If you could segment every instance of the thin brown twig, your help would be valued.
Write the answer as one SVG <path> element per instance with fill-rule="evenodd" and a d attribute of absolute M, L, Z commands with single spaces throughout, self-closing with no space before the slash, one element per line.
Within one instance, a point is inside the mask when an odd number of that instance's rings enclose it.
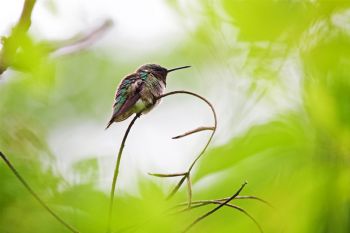
<path fill-rule="evenodd" d="M 184 176 L 188 173 L 180 173 L 166 174 L 150 173 L 148 173 L 149 175 L 162 178 L 173 177 Z"/>
<path fill-rule="evenodd" d="M 4 161 L 17 178 L 23 185 L 34 198 L 38 201 L 40 205 L 54 217 L 57 221 L 63 225 L 69 230 L 74 233 L 79 233 L 79 231 L 69 224 L 59 216 L 42 200 L 24 179 L 15 168 L 12 164 L 2 152 L 0 150 L 0 156 Z"/>
<path fill-rule="evenodd" d="M 211 136 L 210 137 L 205 146 L 202 150 L 201 152 L 192 163 L 189 168 L 188 171 L 189 172 L 191 171 L 196 163 L 201 157 L 204 153 L 212 140 L 213 137 L 215 133 L 217 126 L 217 118 L 215 110 L 212 104 L 205 98 L 200 95 L 197 94 L 189 91 L 173 91 L 171 92 L 170 92 L 160 96 L 158 99 L 160 99 L 171 95 L 180 94 L 186 94 L 194 96 L 200 99 L 206 103 L 210 107 L 213 114 L 214 120 L 214 125 Z"/>
<path fill-rule="evenodd" d="M 205 152 L 209 145 L 216 131 L 217 127 L 217 116 L 214 108 L 212 104 L 205 98 L 193 92 L 180 90 L 181 91 L 174 91 L 164 94 L 157 98 L 159 99 L 172 95 L 181 94 L 185 94 L 194 96 L 200 99 L 206 103 L 210 107 L 213 114 L 214 120 L 214 126 L 212 127 L 200 127 L 196 129 L 187 132 L 181 135 L 174 137 L 175 139 L 178 138 L 184 137 L 192 134 L 206 130 L 211 130 L 212 132 L 206 144 L 202 150 L 189 167 L 187 171 L 184 175 L 183 177 L 168 196 L 167 199 L 171 198 L 179 189 L 182 185 L 186 178 L 190 176 L 190 173 L 196 163 L 202 156 Z M 189 198 L 191 201 L 192 197 L 192 192 L 193 191 L 189 192 Z M 189 186 L 192 183 L 188 183 Z"/>
<path fill-rule="evenodd" d="M 224 206 L 231 201 L 237 196 L 239 195 L 239 194 L 243 189 L 247 183 L 246 181 L 245 183 L 243 183 L 239 190 L 238 189 L 234 195 L 233 195 L 228 199 L 226 201 L 222 202 L 216 207 L 210 211 L 201 216 L 191 223 L 183 232 L 183 233 L 187 232 L 195 225 L 199 222 L 212 214 Z"/>
<path fill-rule="evenodd" d="M 234 198 L 236 199 L 234 200 L 245 199 L 251 199 L 259 201 L 273 208 L 273 206 L 267 201 L 261 198 L 254 196 L 238 196 Z M 231 197 L 227 197 L 227 198 L 216 199 L 212 200 L 203 200 L 193 201 L 192 204 L 197 204 L 206 202 L 217 201 L 225 201 Z M 183 207 L 181 206 L 186 206 L 189 204 L 186 202 L 184 202 L 179 204 L 175 206 L 174 207 L 174 208 Z"/>
<path fill-rule="evenodd" d="M 242 208 L 238 206 L 227 203 L 226 206 L 233 208 L 243 213 L 253 221 L 258 228 L 261 233 L 263 233 L 263 230 L 261 226 L 256 219 L 245 210 Z M 213 203 L 216 204 L 220 204 L 220 202 L 216 202 L 218 203 Z"/>
<path fill-rule="evenodd" d="M 190 166 L 189 171 L 191 171 L 193 167 L 198 160 L 206 150 L 210 143 L 216 130 L 217 126 L 217 117 L 216 112 L 212 104 L 205 98 L 198 94 L 189 91 L 185 91 L 181 90 L 179 91 L 175 91 L 169 92 L 158 97 L 158 100 L 165 97 L 172 95 L 179 94 L 186 94 L 194 96 L 200 99 L 206 103 L 210 107 L 213 114 L 214 120 L 214 125 L 211 130 L 213 131 L 207 143 L 201 152 Z M 205 127 L 198 127 L 201 128 L 207 128 Z M 198 132 L 202 131 L 203 130 L 199 130 Z M 193 131 L 195 131 L 194 129 Z"/>
<path fill-rule="evenodd" d="M 272 208 L 274 208 L 269 202 L 261 198 L 254 196 L 238 196 L 234 199 L 238 200 L 239 199 L 251 199 L 259 201 L 263 203 Z M 228 199 L 229 197 L 225 198 L 219 199 L 216 201 L 224 201 Z"/>
<path fill-rule="evenodd" d="M 183 209 L 176 211 L 174 214 L 182 213 L 190 210 L 204 206 L 211 204 L 211 202 L 210 201 L 206 202 L 203 202 L 199 203 L 196 201 L 194 202 L 192 202 L 192 204 L 190 208 L 188 207 L 188 203 L 185 204 L 187 207 Z"/>
<path fill-rule="evenodd" d="M 219 205 L 223 203 L 222 201 L 213 200 L 209 200 L 207 201 L 198 201 L 192 202 L 193 206 L 192 206 L 181 211 L 181 212 L 186 211 L 204 206 L 211 204 L 214 204 Z M 247 211 L 240 207 L 239 206 L 228 203 L 226 203 L 225 206 L 233 208 L 243 213 L 253 221 L 258 228 L 261 233 L 263 233 L 263 229 L 262 228 L 255 218 L 247 212 Z"/>
<path fill-rule="evenodd" d="M 175 194 L 180 188 L 183 183 L 186 179 L 186 176 L 183 176 L 181 179 L 169 194 L 166 199 L 168 200 L 169 199 L 174 195 L 175 195 Z"/>
<path fill-rule="evenodd" d="M 135 122 L 141 115 L 141 113 L 137 113 L 130 123 L 125 133 L 118 153 L 116 165 L 112 182 L 112 186 L 110 194 L 109 212 L 108 216 L 107 229 L 107 233 L 110 233 L 111 231 L 111 221 L 113 213 L 113 206 L 115 190 L 118 176 L 122 153 L 125 146 L 125 143 L 131 129 Z"/>
<path fill-rule="evenodd" d="M 179 139 L 186 136 L 199 132 L 203 131 L 212 130 L 212 131 L 216 129 L 213 127 L 199 127 L 195 129 L 184 133 L 180 135 L 179 135 L 171 138 L 174 139 Z"/>

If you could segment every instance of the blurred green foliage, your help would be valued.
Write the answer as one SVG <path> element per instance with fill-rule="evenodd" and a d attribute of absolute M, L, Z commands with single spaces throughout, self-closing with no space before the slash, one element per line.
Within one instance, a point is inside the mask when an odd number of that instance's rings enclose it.
<path fill-rule="evenodd" d="M 169 6 L 173 7 L 182 17 L 198 21 L 196 28 L 181 46 L 169 56 L 161 51 L 154 52 L 154 56 L 165 63 L 184 64 L 184 59 L 199 69 L 214 68 L 229 71 L 236 70 L 249 80 L 250 94 L 256 93 L 259 80 L 267 80 L 271 87 L 263 92 L 268 95 L 286 74 L 282 69 L 286 61 L 292 58 L 299 64 L 300 82 L 300 93 L 295 93 L 295 99 L 300 98 L 300 106 L 276 115 L 269 121 L 254 125 L 225 144 L 212 149 L 204 156 L 195 172 L 194 184 L 207 181 L 206 187 L 197 190 L 195 185 L 194 199 L 222 198 L 233 194 L 245 179 L 250 182 L 243 193 L 257 195 L 272 203 L 273 209 L 253 201 L 240 200 L 234 201 L 252 214 L 262 226 L 265 232 L 308 233 L 350 233 L 350 31 L 337 22 L 338 18 L 346 19 L 341 22 L 350 22 L 350 1 L 257 0 L 235 1 L 230 0 L 212 1 L 198 1 L 184 13 L 178 1 L 169 1 Z M 0 148 L 46 202 L 65 219 L 82 232 L 105 232 L 108 204 L 108 195 L 97 188 L 98 182 L 96 175 L 100 169 L 95 159 L 79 162 L 72 167 L 81 183 L 69 184 L 61 177 L 54 166 L 54 159 L 47 140 L 51 128 L 70 119 L 103 118 L 105 110 L 110 108 L 110 95 L 118 82 L 117 78 L 137 67 L 143 58 L 136 58 L 125 63 L 121 57 L 111 58 L 95 50 L 53 60 L 48 57 L 44 48 L 35 45 L 30 38 L 24 38 L 26 42 L 17 65 L 25 68 L 28 72 L 12 74 L 6 81 L 0 82 Z M 162 188 L 147 177 L 140 177 L 140 195 L 136 197 L 127 194 L 117 195 L 116 203 L 117 209 L 112 226 L 118 232 L 179 232 L 211 206 L 200 208 L 178 215 L 165 214 L 171 206 L 184 199 L 186 194 L 184 189 L 173 201 L 165 202 Z M 68 231 L 39 206 L 10 172 L 2 161 L 0 167 L 0 233 L 51 233 Z M 224 208 L 194 227 L 190 232 L 259 232 L 248 218 L 230 209 Z M 245 61 L 236 63 L 242 55 Z M 236 105 L 233 99 L 227 101 L 232 105 Z M 235 126 L 241 122 L 231 122 Z M 224 131 L 234 131 L 227 127 Z M 215 83 L 215 77 L 209 80 Z"/>

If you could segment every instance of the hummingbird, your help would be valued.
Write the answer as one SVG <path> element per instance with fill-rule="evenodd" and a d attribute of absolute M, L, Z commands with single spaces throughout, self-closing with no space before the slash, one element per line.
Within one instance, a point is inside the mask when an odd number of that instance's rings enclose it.
<path fill-rule="evenodd" d="M 115 95 L 115 99 L 112 110 L 113 110 L 112 116 L 106 127 L 107 130 L 113 122 L 120 122 L 125 120 L 135 113 L 138 114 L 145 114 L 152 110 L 152 109 L 161 101 L 157 98 L 163 94 L 166 86 L 166 80 L 168 73 L 182 69 L 188 68 L 191 66 L 184 66 L 171 69 L 167 69 L 157 64 L 145 64 L 138 68 L 135 72 L 124 77 L 118 87 Z"/>

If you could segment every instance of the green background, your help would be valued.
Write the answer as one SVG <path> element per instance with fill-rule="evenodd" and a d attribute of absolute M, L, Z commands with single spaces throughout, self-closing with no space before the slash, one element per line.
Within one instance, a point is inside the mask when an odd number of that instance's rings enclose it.
<path fill-rule="evenodd" d="M 77 162 L 72 168 L 77 175 L 84 178 L 77 185 L 66 181 L 51 164 L 56 163 L 48 142 L 48 136 L 51 125 L 58 125 L 72 119 L 93 119 L 105 122 L 106 112 L 110 111 L 111 97 L 119 78 L 133 70 L 150 57 L 165 64 L 190 64 L 201 72 L 193 73 L 191 80 L 183 79 L 176 85 L 196 88 L 230 79 L 245 83 L 245 99 L 225 98 L 227 112 L 241 105 L 245 109 L 241 117 L 229 116 L 230 123 L 220 130 L 231 136 L 224 144 L 210 147 L 195 169 L 192 178 L 194 184 L 204 182 L 201 188 L 194 188 L 193 200 L 222 198 L 232 195 L 246 179 L 249 183 L 241 194 L 258 196 L 270 202 L 273 208 L 253 200 L 234 200 L 233 203 L 245 208 L 260 224 L 266 233 L 350 233 L 350 1 L 244 0 L 199 1 L 184 11 L 176 0 L 166 2 L 180 16 L 179 24 L 184 24 L 187 18 L 195 19 L 198 23 L 176 49 L 155 51 L 145 57 L 123 59 L 123 54 L 108 55 L 96 48 L 79 53 L 54 59 L 48 56 L 44 46 L 36 44 L 37 37 L 17 39 L 25 46 L 17 65 L 26 68 L 26 72 L 14 72 L 0 81 L 0 148 L 11 160 L 37 193 L 60 215 L 83 233 L 105 232 L 109 193 L 99 190 L 96 175 L 100 168 L 96 158 Z M 164 184 L 142 173 L 137 185 L 141 193 L 137 196 L 123 192 L 117 194 L 113 224 L 114 232 L 180 232 L 199 216 L 215 206 L 206 206 L 179 214 L 169 214 L 169 207 L 186 200 L 186 189 L 182 188 L 172 201 L 165 201 Z M 69 232 L 54 220 L 28 193 L 5 165 L 0 162 L 0 233 L 40 233 Z M 189 232 L 260 232 L 253 222 L 241 213 L 230 208 L 223 208 L 198 224 Z M 272 105 L 287 92 L 293 82 L 298 88 L 286 102 L 292 106 L 278 112 L 264 121 L 254 122 L 241 132 L 235 134 L 237 128 L 245 119 L 245 111 L 260 113 L 254 108 L 261 99 Z M 294 64 L 292 71 L 284 69 L 290 61 Z M 205 96 L 209 95 L 202 87 L 201 94 Z M 172 186 L 168 183 L 166 190 L 170 190 Z M 222 91 L 210 89 L 215 93 Z"/>

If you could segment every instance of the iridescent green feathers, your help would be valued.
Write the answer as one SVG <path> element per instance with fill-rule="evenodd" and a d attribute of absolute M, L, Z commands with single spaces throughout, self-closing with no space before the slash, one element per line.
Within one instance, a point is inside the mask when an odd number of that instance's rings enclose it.
<path fill-rule="evenodd" d="M 140 97 L 140 93 L 142 86 L 143 82 L 138 73 L 135 73 L 124 78 L 119 86 L 115 95 L 115 102 L 113 106 L 113 113 L 111 118 L 106 128 L 106 129 L 114 122 L 119 122 L 124 120 L 135 112 L 130 111 L 132 106 L 138 101 Z"/>

